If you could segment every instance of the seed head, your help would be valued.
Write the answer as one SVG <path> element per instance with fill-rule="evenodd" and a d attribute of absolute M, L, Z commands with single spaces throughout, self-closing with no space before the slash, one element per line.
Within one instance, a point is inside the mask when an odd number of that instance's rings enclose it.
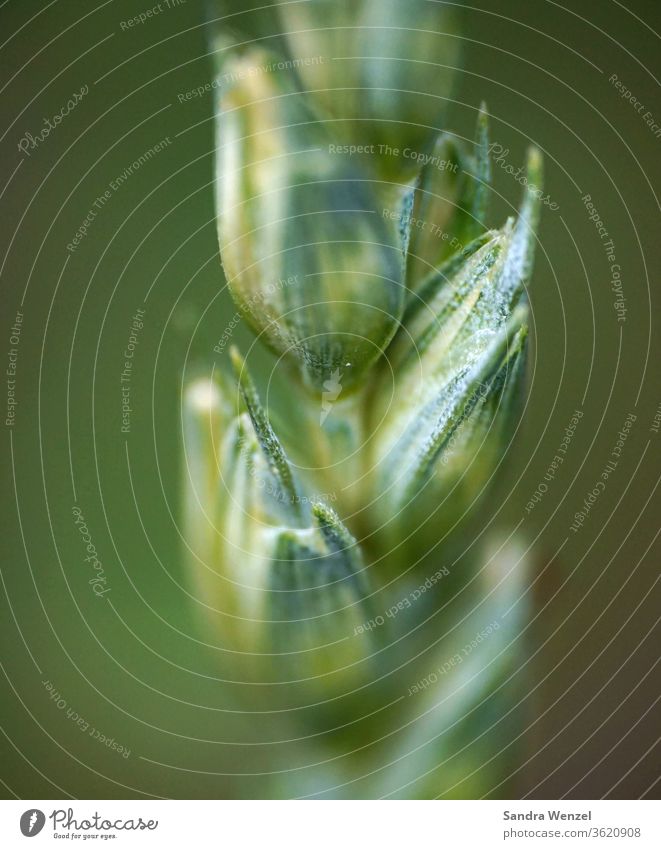
<path fill-rule="evenodd" d="M 344 385 L 347 390 L 363 379 L 367 370 L 379 358 L 397 328 L 404 302 L 403 257 L 399 231 L 392 221 L 384 218 L 374 184 L 357 173 L 345 157 L 329 154 L 329 139 L 322 124 L 308 111 L 302 94 L 293 88 L 286 75 L 250 73 L 269 59 L 257 48 L 225 66 L 237 81 L 221 95 L 217 123 L 217 208 L 221 258 L 229 286 L 246 320 L 272 349 L 294 361 L 308 386 L 320 392 L 337 368 L 346 368 Z"/>
<path fill-rule="evenodd" d="M 374 168 L 385 178 L 413 177 L 418 169 L 410 154 L 427 152 L 442 123 L 459 59 L 458 15 L 452 6 L 426 0 L 281 0 L 279 7 L 291 55 L 295 57 L 323 57 L 324 63 L 302 63 L 298 71 L 317 109 L 333 118 L 336 133 L 349 143 L 375 145 Z"/>

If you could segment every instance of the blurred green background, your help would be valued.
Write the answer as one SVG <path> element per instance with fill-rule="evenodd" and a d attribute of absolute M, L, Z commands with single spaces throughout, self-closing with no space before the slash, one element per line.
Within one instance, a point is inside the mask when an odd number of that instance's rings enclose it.
<path fill-rule="evenodd" d="M 269 738 L 269 715 L 245 716 L 235 709 L 235 685 L 222 685 L 222 653 L 204 640 L 185 573 L 179 527 L 181 459 L 180 395 L 183 377 L 221 363 L 212 348 L 235 310 L 224 287 L 217 252 L 213 202 L 213 90 L 187 99 L 186 95 L 212 79 L 202 4 L 172 0 L 143 23 L 127 27 L 126 21 L 153 6 L 132 2 L 9 2 L 3 4 L 2 180 L 0 245 L 5 349 L 17 351 L 15 425 L 5 426 L 2 555 L 3 736 L 0 740 L 4 792 L 8 798 L 216 797 L 253 795 L 254 781 L 243 772 L 246 753 L 267 773 L 278 746 L 258 745 Z M 659 435 L 652 427 L 659 404 L 659 184 L 661 137 L 643 118 L 647 110 L 661 126 L 658 2 L 477 0 L 464 10 L 464 63 L 446 124 L 461 137 L 472 138 L 477 108 L 484 99 L 491 113 L 493 141 L 508 149 L 507 161 L 518 168 L 530 142 L 542 148 L 546 164 L 546 188 L 557 209 L 545 208 L 532 291 L 534 334 L 528 407 L 487 514 L 509 528 L 521 521 L 535 553 L 534 619 L 524 635 L 533 657 L 525 670 L 527 720 L 501 742 L 521 746 L 515 793 L 541 798 L 656 795 L 658 674 L 659 544 Z M 569 528 L 606 464 L 628 414 L 637 416 L 613 476 L 578 534 Z M 581 199 L 588 193 L 615 244 L 627 312 L 618 322 L 605 247 Z M 71 511 L 79 505 L 104 568 L 109 593 L 98 599 L 89 585 L 90 567 Z M 534 510 L 526 511 L 576 409 L 584 412 L 564 463 Z M 137 335 L 130 386 L 130 432 L 122 433 L 121 377 L 135 310 L 146 311 Z M 85 85 L 89 90 L 59 126 L 27 153 L 18 146 Z M 496 165 L 494 224 L 518 202 L 522 187 Z M 167 142 L 119 185 L 116 178 L 162 140 Z M 67 709 L 117 744 L 108 746 L 90 736 Z M 96 213 L 75 251 L 66 249 L 91 211 Z M 639 111 L 612 83 L 614 73 L 644 108 Z M 305 764 L 306 753 L 290 744 L 292 767 Z M 18 343 L 11 339 L 18 312 L 23 316 Z M 50 682 L 67 707 L 59 707 L 44 682 Z"/>

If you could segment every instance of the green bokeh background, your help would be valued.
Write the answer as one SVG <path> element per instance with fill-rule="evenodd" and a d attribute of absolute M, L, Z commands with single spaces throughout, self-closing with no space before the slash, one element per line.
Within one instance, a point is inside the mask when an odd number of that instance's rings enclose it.
<path fill-rule="evenodd" d="M 253 782 L 209 773 L 241 771 L 245 747 L 204 741 L 268 739 L 268 716 L 244 717 L 232 711 L 232 686 L 219 686 L 219 652 L 205 645 L 190 598 L 178 529 L 181 464 L 180 399 L 182 375 L 220 363 L 212 348 L 235 309 L 224 289 L 217 253 L 213 203 L 213 92 L 182 103 L 179 96 L 210 81 L 211 72 L 202 5 L 190 0 L 166 7 L 145 23 L 126 30 L 120 24 L 144 9 L 138 2 L 9 2 L 3 5 L 2 186 L 3 337 L 7 348 L 17 310 L 24 315 L 18 350 L 16 426 L 5 427 L 2 556 L 2 778 L 7 798 L 199 797 L 251 796 Z M 448 118 L 448 127 L 470 139 L 481 99 L 490 107 L 493 140 L 509 149 L 508 161 L 518 167 L 530 142 L 545 152 L 547 191 L 560 210 L 545 210 L 531 298 L 533 310 L 532 385 L 525 418 L 489 508 L 508 528 L 523 519 L 538 569 L 530 589 L 538 612 L 526 636 L 532 653 L 521 770 L 516 773 L 517 795 L 597 797 L 608 791 L 623 797 L 643 795 L 658 776 L 654 701 L 659 687 L 652 668 L 658 654 L 659 494 L 659 435 L 649 430 L 661 398 L 659 375 L 659 169 L 661 141 L 608 80 L 615 73 L 661 124 L 659 40 L 658 2 L 476 2 L 464 12 L 465 60 Z M 569 533 L 573 517 L 603 468 L 629 412 L 638 417 L 616 473 L 579 534 Z M 589 192 L 616 244 L 628 310 L 625 323 L 616 321 L 605 251 L 580 199 Z M 72 520 L 73 504 L 81 508 L 107 572 L 110 604 L 91 593 L 81 540 Z M 146 309 L 133 369 L 131 433 L 122 435 L 120 374 L 135 309 Z M 74 254 L 66 249 L 94 202 L 131 163 L 165 137 L 172 141 L 113 192 Z M 528 516 L 525 511 L 576 408 L 585 412 L 566 461 L 541 503 Z M 90 92 L 60 126 L 27 157 L 16 146 L 85 84 Z M 43 681 L 51 681 L 73 711 L 132 752 L 127 759 L 84 734 L 50 698 Z M 496 167 L 494 224 L 509 213 L 521 194 L 517 182 Z M 292 745 L 291 764 L 304 756 Z"/>

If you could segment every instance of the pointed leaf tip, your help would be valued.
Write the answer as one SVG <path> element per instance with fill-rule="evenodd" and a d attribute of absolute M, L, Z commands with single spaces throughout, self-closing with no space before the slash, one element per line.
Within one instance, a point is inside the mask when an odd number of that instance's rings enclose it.
<path fill-rule="evenodd" d="M 297 517 L 301 517 L 300 501 L 292 470 L 284 450 L 270 423 L 267 415 L 261 404 L 258 393 L 250 376 L 244 360 L 236 347 L 232 346 L 230 350 L 230 359 L 244 400 L 261 448 L 268 462 L 272 473 L 282 488 L 282 496 L 291 506 L 292 510 Z"/>
<path fill-rule="evenodd" d="M 491 178 L 491 162 L 489 154 L 490 140 L 490 131 L 489 116 L 486 108 L 486 104 L 482 103 L 478 115 L 475 138 L 476 152 L 476 176 L 485 183 L 490 184 Z"/>
<path fill-rule="evenodd" d="M 515 261 L 514 265 L 518 266 L 517 272 L 524 286 L 531 274 L 542 203 L 543 173 L 543 158 L 540 150 L 536 147 L 530 147 L 527 152 L 526 163 L 526 183 L 524 195 L 520 205 L 518 219 L 514 227 L 511 252 Z"/>
<path fill-rule="evenodd" d="M 329 506 L 321 502 L 314 502 L 312 506 L 312 511 L 326 542 L 333 551 L 345 551 L 349 549 L 357 548 L 357 542 L 353 536 L 343 523 L 335 511 Z"/>
<path fill-rule="evenodd" d="M 543 157 L 540 149 L 535 146 L 531 146 L 527 151 L 526 162 L 527 179 L 530 186 L 540 191 L 543 186 Z"/>

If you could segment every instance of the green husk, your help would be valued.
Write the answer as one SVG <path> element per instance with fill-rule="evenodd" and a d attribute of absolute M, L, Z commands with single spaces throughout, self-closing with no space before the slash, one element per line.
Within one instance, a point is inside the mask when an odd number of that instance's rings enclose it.
<path fill-rule="evenodd" d="M 221 259 L 229 287 L 247 323 L 274 357 L 267 396 L 263 372 L 251 377 L 255 361 L 233 348 L 219 378 L 191 385 L 185 401 L 186 531 L 192 584 L 206 616 L 205 632 L 220 643 L 224 675 L 247 684 L 235 698 L 248 711 L 268 712 L 275 736 L 292 742 L 274 752 L 267 771 L 255 753 L 245 754 L 255 780 L 256 793 L 270 796 L 430 798 L 480 796 L 503 782 L 515 755 L 500 752 L 499 733 L 518 721 L 509 675 L 521 656 L 520 634 L 525 623 L 526 546 L 521 538 L 481 528 L 481 508 L 510 448 L 525 394 L 530 280 L 540 208 L 542 160 L 536 148 L 528 152 L 525 191 L 518 213 L 499 227 L 490 221 L 490 142 L 486 106 L 479 107 L 474 143 L 463 143 L 443 125 L 457 54 L 456 15 L 443 4 L 414 0 L 309 1 L 268 3 L 271 26 L 231 4 L 221 4 L 233 23 L 215 36 L 216 62 L 228 81 L 218 96 L 216 196 Z M 276 398 L 277 417 L 259 398 Z M 330 61 L 294 63 L 304 56 Z M 368 148 L 351 154 L 346 144 Z"/>

